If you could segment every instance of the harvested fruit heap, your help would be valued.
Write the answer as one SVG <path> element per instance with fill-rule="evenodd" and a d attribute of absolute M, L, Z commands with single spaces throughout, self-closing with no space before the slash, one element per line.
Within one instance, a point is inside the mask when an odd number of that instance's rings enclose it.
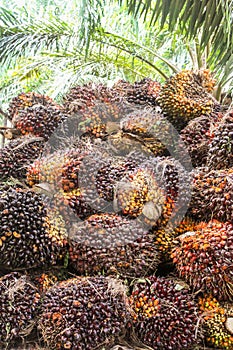
<path fill-rule="evenodd" d="M 66 252 L 66 231 L 63 219 L 57 213 L 46 207 L 43 197 L 31 191 L 27 191 L 16 188 L 8 188 L 10 189 L 0 191 L 0 231 L 0 264 L 11 269 L 39 267 L 42 266 L 53 265 L 63 258 Z"/>
<path fill-rule="evenodd" d="M 231 223 L 223 223 L 216 221 L 212 221 L 208 223 L 201 223 L 196 227 L 196 231 L 180 237 L 180 242 L 181 240 L 180 246 L 176 247 L 172 253 L 172 257 L 180 277 L 184 279 L 192 288 L 196 292 L 200 291 L 212 293 L 215 296 L 220 300 L 224 300 L 226 301 L 233 300 L 233 271 L 232 267 L 233 255 L 233 227 Z"/>
<path fill-rule="evenodd" d="M 1 295 L 0 306 L 0 345 L 2 349 L 8 348 L 9 344 L 14 344 L 19 338 L 24 337 L 30 334 L 35 326 L 40 304 L 40 295 L 35 287 L 25 275 L 20 275 L 17 271 L 0 278 L 0 291 Z"/>
<path fill-rule="evenodd" d="M 203 326 L 207 343 L 217 348 L 230 350 L 233 346 L 233 329 L 232 325 L 233 311 L 233 305 L 226 304 L 217 302 L 219 301 L 211 295 L 206 294 L 199 298 L 199 308 L 201 317 L 203 321 Z"/>
<path fill-rule="evenodd" d="M 130 301 L 134 314 L 135 329 L 138 336 L 144 343 L 150 346 L 154 349 L 180 350 L 187 349 L 193 349 L 198 341 L 196 330 L 198 320 L 197 309 L 192 296 L 188 294 L 188 290 L 177 282 L 160 277 L 150 276 L 143 281 L 139 281 L 134 284 L 133 290 Z"/>
<path fill-rule="evenodd" d="M 71 266 L 75 268 L 79 273 L 94 275 L 100 272 L 104 272 L 108 274 L 115 274 L 131 278 L 144 276 L 151 272 L 156 271 L 160 257 L 157 247 L 153 243 L 153 237 L 148 234 L 148 230 L 143 225 L 136 221 L 132 221 L 115 214 L 101 214 L 91 216 L 83 222 L 76 224 L 74 228 L 74 232 L 70 234 L 70 256 Z"/>
<path fill-rule="evenodd" d="M 79 278 L 66 281 L 56 285 L 47 292 L 43 300 L 42 311 L 39 322 L 39 326 L 44 340 L 49 349 L 71 349 L 84 350 L 100 349 L 108 347 L 114 343 L 115 338 L 123 334 L 127 325 L 130 320 L 130 314 L 126 299 L 126 294 L 124 286 L 117 280 L 111 278 L 99 277 L 91 278 Z"/>
<path fill-rule="evenodd" d="M 209 347 L 233 350 L 232 302 L 233 296 L 233 251 L 232 124 L 232 109 L 226 112 L 211 95 L 215 82 L 208 70 L 198 72 L 185 70 L 173 76 L 161 85 L 149 78 L 133 83 L 120 81 L 111 88 L 90 83 L 83 86 L 74 86 L 64 98 L 62 107 L 47 96 L 31 93 L 21 93 L 11 101 L 8 112 L 13 128 L 2 128 L 6 138 L 11 139 L 0 152 L 0 266 L 2 303 L 0 307 L 0 347 L 19 345 L 19 337 L 23 339 L 23 346 L 27 347 L 28 335 L 36 323 L 37 329 L 33 338 L 41 339 L 40 345 L 49 349 L 109 349 L 124 344 L 129 349 L 181 350 L 201 350 Z M 22 276 L 15 272 L 8 274 L 19 269 L 24 271 Z"/>

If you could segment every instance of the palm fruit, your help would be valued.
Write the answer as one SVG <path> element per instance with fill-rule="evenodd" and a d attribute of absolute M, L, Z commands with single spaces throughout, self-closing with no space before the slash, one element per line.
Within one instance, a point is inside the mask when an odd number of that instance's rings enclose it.
<path fill-rule="evenodd" d="M 193 217 L 202 220 L 209 220 L 212 218 L 222 221 L 232 221 L 233 217 L 232 205 L 233 195 L 233 187 L 232 183 L 233 179 L 233 169 L 223 170 L 213 170 L 209 172 L 207 168 L 203 168 L 198 171 L 194 176 L 193 187 L 193 191 L 192 198 L 189 211 Z"/>
<path fill-rule="evenodd" d="M 33 106 L 37 105 L 41 105 L 47 107 L 52 106 L 59 109 L 60 108 L 58 104 L 49 97 L 48 96 L 39 94 L 34 92 L 30 92 L 26 93 L 22 92 L 17 96 L 12 99 L 9 105 L 9 110 L 8 108 L 9 114 L 9 119 L 12 120 L 18 116 L 19 112 Z"/>
<path fill-rule="evenodd" d="M 186 147 L 194 167 L 205 166 L 207 159 L 207 155 L 209 151 L 210 144 L 211 142 L 213 129 L 222 118 L 222 113 L 211 113 L 211 116 L 201 116 L 194 119 L 190 121 L 187 125 L 180 133 L 181 141 Z"/>
<path fill-rule="evenodd" d="M 128 173 L 115 185 L 114 198 L 114 207 L 115 211 L 132 218 L 140 217 L 145 223 L 152 226 L 156 224 L 163 210 L 165 199 L 164 192 L 159 185 L 152 167 L 148 164 L 142 164 L 134 170 Z"/>
<path fill-rule="evenodd" d="M 1 181 L 9 179 L 11 177 L 19 179 L 23 179 L 26 177 L 27 167 L 32 162 L 38 157 L 39 157 L 43 150 L 44 146 L 44 142 L 41 138 L 29 137 L 25 137 L 10 141 L 4 147 L 0 149 L 0 179 Z"/>
<path fill-rule="evenodd" d="M 61 122 L 65 120 L 66 116 L 63 112 L 61 108 L 50 105 L 46 106 L 40 104 L 38 105 L 33 105 L 32 107 L 28 107 L 22 110 L 19 110 L 18 114 L 12 119 L 13 126 L 23 134 L 21 135 L 33 135 L 39 137 L 43 137 L 45 141 L 49 139 L 49 138 Z"/>
<path fill-rule="evenodd" d="M 166 83 L 162 86 L 157 100 L 164 113 L 166 113 L 168 120 L 172 122 L 176 128 L 181 129 L 191 120 L 202 115 L 208 115 L 218 106 L 211 96 L 208 92 L 209 88 L 208 84 L 205 79 L 200 79 L 200 74 L 189 70 L 184 70 L 168 79 Z"/>
<path fill-rule="evenodd" d="M 0 265 L 7 268 L 12 269 L 28 268 L 54 265 L 65 256 L 67 239 L 65 225 L 62 217 L 57 214 L 56 210 L 48 207 L 45 202 L 42 196 L 31 191 L 17 188 L 9 188 L 0 192 Z"/>
<path fill-rule="evenodd" d="M 128 83 L 125 81 L 121 80 L 119 81 L 115 84 L 114 85 L 112 89 L 117 92 L 120 96 L 124 97 L 128 102 L 137 104 L 142 105 L 146 105 L 157 106 L 156 99 L 158 96 L 160 89 L 160 84 L 156 81 L 153 80 L 149 78 L 145 78 L 140 81 L 136 82 L 132 84 Z"/>
<path fill-rule="evenodd" d="M 69 250 L 69 255 L 71 266 L 77 271 L 82 274 L 87 274 L 92 275 L 100 273 L 115 274 L 115 273 L 132 278 L 132 277 L 146 275 L 150 272 L 154 273 L 158 266 L 160 255 L 156 247 L 153 243 L 153 237 L 148 234 L 148 230 L 135 220 L 130 220 L 115 214 L 105 214 L 93 215 L 84 221 L 76 224 L 72 229 L 69 236 L 70 249 Z"/>
<path fill-rule="evenodd" d="M 169 155 L 169 148 L 173 149 L 174 147 L 175 137 L 172 130 L 170 125 L 164 116 L 159 113 L 152 110 L 139 108 L 134 110 L 121 120 L 120 125 L 122 131 L 132 139 L 134 138 L 137 142 L 142 144 L 143 149 L 144 149 L 156 156 L 161 155 Z"/>
<path fill-rule="evenodd" d="M 117 95 L 114 90 L 107 87 L 101 84 L 95 84 L 89 83 L 82 86 L 79 85 L 72 87 L 64 98 L 63 102 L 65 110 L 70 114 L 73 114 L 82 111 L 98 102 L 106 103 L 112 101 L 117 100 Z"/>
<path fill-rule="evenodd" d="M 225 169 L 233 167 L 233 110 L 227 114 L 217 126 L 213 131 L 213 137 L 210 144 L 207 159 L 207 167 L 210 169 Z"/>
<path fill-rule="evenodd" d="M 134 284 L 133 290 L 130 298 L 130 302 L 133 312 L 136 334 L 141 341 L 153 349 L 181 350 L 186 349 L 193 349 L 197 342 L 197 328 L 198 320 L 197 309 L 192 296 L 189 292 L 186 286 L 181 283 L 161 277 L 151 276 L 144 280 L 140 280 Z"/>
<path fill-rule="evenodd" d="M 35 271 L 29 273 L 30 278 L 38 289 L 41 294 L 43 294 L 47 292 L 47 290 L 59 282 L 69 279 L 71 275 L 66 268 L 60 268 L 59 266 L 59 269 L 54 268 L 46 269 L 39 269 Z"/>
<path fill-rule="evenodd" d="M 152 233 L 154 237 L 154 241 L 156 245 L 158 250 L 162 253 L 162 258 L 166 261 L 171 259 L 171 255 L 172 251 L 176 244 L 175 239 L 180 235 L 190 231 L 194 231 L 196 227 L 196 223 L 188 217 L 183 219 L 177 224 L 170 221 L 167 225 L 156 228 L 152 228 L 151 233 Z"/>
<path fill-rule="evenodd" d="M 233 304 L 227 304 L 221 303 L 215 298 L 211 294 L 206 294 L 198 298 L 200 317 L 202 318 L 203 326 L 205 334 L 205 338 L 208 345 L 220 349 L 225 349 L 229 350 L 233 348 L 233 329 L 232 325 L 233 313 Z"/>
<path fill-rule="evenodd" d="M 21 275 L 17 272 L 13 272 L 0 278 L 0 292 L 1 296 L 0 305 L 0 345 L 2 349 L 8 348 L 10 344 L 13 345 L 16 341 L 19 345 L 20 338 L 30 334 L 35 326 L 40 304 L 40 295 L 35 287 L 29 280 L 26 275 Z"/>
<path fill-rule="evenodd" d="M 103 277 L 92 277 L 87 278 L 77 278 L 62 282 L 49 289 L 43 300 L 42 311 L 39 321 L 39 327 L 44 341 L 49 349 L 68 349 L 87 350 L 107 348 L 114 344 L 115 339 L 122 334 L 128 326 L 130 315 L 127 304 L 125 288 L 119 280 Z"/>
<path fill-rule="evenodd" d="M 173 261 L 177 269 L 179 276 L 187 281 L 194 291 L 199 291 L 208 292 L 212 294 L 220 300 L 233 300 L 233 271 L 232 267 L 233 253 L 233 227 L 231 223 L 222 223 L 215 220 L 208 223 L 201 223 L 196 227 L 196 231 L 180 237 L 180 242 L 174 250 L 172 254 Z"/>

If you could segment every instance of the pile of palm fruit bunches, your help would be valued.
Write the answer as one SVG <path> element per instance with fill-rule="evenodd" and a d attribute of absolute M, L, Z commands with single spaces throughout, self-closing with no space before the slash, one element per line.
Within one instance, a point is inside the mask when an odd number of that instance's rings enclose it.
<path fill-rule="evenodd" d="M 72 87 L 59 105 L 49 97 L 32 92 L 22 93 L 12 99 L 6 112 L 10 125 L 2 131 L 7 141 L 0 152 L 0 349 L 67 349 L 76 350 L 143 349 L 168 350 L 233 349 L 233 109 L 217 102 L 212 95 L 216 83 L 209 70 L 195 71 L 183 70 L 162 84 L 147 78 L 133 84 L 122 80 L 110 87 L 91 83 Z"/>

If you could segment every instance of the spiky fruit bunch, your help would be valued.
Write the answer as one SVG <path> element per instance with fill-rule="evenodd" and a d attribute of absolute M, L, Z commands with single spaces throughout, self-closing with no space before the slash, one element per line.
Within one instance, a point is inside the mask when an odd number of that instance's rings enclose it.
<path fill-rule="evenodd" d="M 164 227 L 158 227 L 152 228 L 151 232 L 154 236 L 154 241 L 158 249 L 162 254 L 163 260 L 170 260 L 171 258 L 171 253 L 176 243 L 174 239 L 180 235 L 190 231 L 194 231 L 196 227 L 196 223 L 192 220 L 189 218 L 185 218 L 178 223 L 178 224 L 171 222 L 170 222 Z"/>
<path fill-rule="evenodd" d="M 19 130 L 24 135 L 33 135 L 38 137 L 42 137 L 47 141 L 51 135 L 62 121 L 65 120 L 66 116 L 60 108 L 48 105 L 49 106 L 39 105 L 34 105 L 31 107 L 27 107 L 26 109 L 20 110 L 16 117 L 14 117 L 12 121 L 15 128 Z"/>
<path fill-rule="evenodd" d="M 213 138 L 210 144 L 207 159 L 207 167 L 210 169 L 218 169 L 231 168 L 233 165 L 233 150 L 232 152 L 233 146 L 233 110 L 227 114 L 222 120 L 218 126 L 213 130 Z"/>
<path fill-rule="evenodd" d="M 115 188 L 114 209 L 119 212 L 132 218 L 140 217 L 145 222 L 150 225 L 155 225 L 159 218 L 162 212 L 165 201 L 164 191 L 160 188 L 152 166 L 143 164 L 139 166 L 133 171 L 126 174 L 124 178 L 117 182 Z"/>
<path fill-rule="evenodd" d="M 213 111 L 214 107 L 214 101 L 210 96 L 205 88 L 207 82 L 203 82 L 203 86 L 199 75 L 189 70 L 184 70 L 169 79 L 161 88 L 158 99 L 158 102 L 162 109 L 167 115 L 168 119 L 179 129 L 181 129 L 191 120 L 202 115 L 208 115 Z"/>
<path fill-rule="evenodd" d="M 149 152 L 157 156 L 160 155 L 168 155 L 173 146 L 175 138 L 173 131 L 170 124 L 164 116 L 159 113 L 152 110 L 152 109 L 141 108 L 134 110 L 121 120 L 120 125 L 122 131 L 132 139 L 142 144 L 143 148 Z"/>
<path fill-rule="evenodd" d="M 69 280 L 61 283 L 49 289 L 43 300 L 41 316 L 39 322 L 39 327 L 41 331 L 43 339 L 50 349 L 71 349 L 84 350 L 101 349 L 104 347 L 109 347 L 114 344 L 115 339 L 123 333 L 128 326 L 128 322 L 130 317 L 126 300 L 125 288 L 118 280 L 102 277 L 94 277 L 92 278 L 82 278 Z"/>
<path fill-rule="evenodd" d="M 0 246 L 0 265 L 9 268 L 30 268 L 51 265 L 55 265 L 57 261 L 63 258 L 66 253 L 66 231 L 63 219 L 54 211 L 47 207 L 41 196 L 31 191 L 14 188 L 0 191 Z"/>
<path fill-rule="evenodd" d="M 220 300 L 233 300 L 233 271 L 232 267 L 233 251 L 233 227 L 231 223 L 222 223 L 215 220 L 208 223 L 201 223 L 196 227 L 196 231 L 186 235 L 181 236 L 179 245 L 173 250 L 172 257 L 180 277 L 186 280 L 190 285 L 194 291 L 201 291 L 211 293 Z"/>
<path fill-rule="evenodd" d="M 128 102 L 137 104 L 142 105 L 148 104 L 153 106 L 157 106 L 156 99 L 158 96 L 160 89 L 160 84 L 156 81 L 153 80 L 149 78 L 145 78 L 140 81 L 131 84 L 121 80 L 116 83 L 113 87 L 113 90 L 118 91 L 119 95 L 125 97 Z"/>
<path fill-rule="evenodd" d="M 28 279 L 25 275 L 21 275 L 18 273 L 14 272 L 0 278 L 0 292 L 1 296 L 0 303 L 0 347 L 6 349 L 10 344 L 12 345 L 21 338 L 31 333 L 36 323 L 36 319 L 38 315 L 38 311 L 40 303 L 40 296 L 36 288 Z"/>
<path fill-rule="evenodd" d="M 12 99 L 9 105 L 9 110 L 8 108 L 9 113 L 9 117 L 11 120 L 17 117 L 20 112 L 21 111 L 26 109 L 35 105 L 40 105 L 45 106 L 47 107 L 52 106 L 59 109 L 59 105 L 48 96 L 39 94 L 34 92 L 30 92 L 26 93 L 22 92 L 24 93 L 21 93 L 17 96 Z"/>
<path fill-rule="evenodd" d="M 68 93 L 64 98 L 63 102 L 65 109 L 68 113 L 73 114 L 78 112 L 83 111 L 87 108 L 94 105 L 96 103 L 101 102 L 103 103 L 112 101 L 117 100 L 117 94 L 114 90 L 107 87 L 101 84 L 95 84 L 89 83 L 82 86 L 79 85 L 72 87 Z"/>
<path fill-rule="evenodd" d="M 232 325 L 233 313 L 233 306 L 231 305 L 221 303 L 215 298 L 211 295 L 206 294 L 199 298 L 199 305 L 200 315 L 203 320 L 203 327 L 205 331 L 205 338 L 207 343 L 215 348 L 221 349 L 225 349 L 229 350 L 233 348 L 233 329 Z"/>
<path fill-rule="evenodd" d="M 135 328 L 136 334 L 142 342 L 154 349 L 166 349 L 173 350 L 193 349 L 197 342 L 196 335 L 196 328 L 198 320 L 197 309 L 192 297 L 189 293 L 185 286 L 175 281 L 160 277 L 152 276 L 135 283 L 132 294 L 130 298 L 130 303 L 134 313 Z"/>
<path fill-rule="evenodd" d="M 212 136 L 212 131 L 216 122 L 216 126 L 222 117 L 222 113 L 211 113 L 211 116 L 201 116 L 190 121 L 186 127 L 182 130 L 180 134 L 181 140 L 183 147 L 187 148 L 187 150 L 192 161 L 192 164 L 194 167 L 203 166 L 206 164 L 207 156 Z"/>
<path fill-rule="evenodd" d="M 159 262 L 160 255 L 156 247 L 153 243 L 153 238 L 148 233 L 147 229 L 137 221 L 128 219 L 115 214 L 109 214 L 105 214 L 93 215 L 84 221 L 75 225 L 70 234 L 70 246 L 69 255 L 71 264 L 79 273 L 92 275 L 103 272 L 108 274 L 115 273 L 130 277 L 140 276 L 155 272 Z"/>
<path fill-rule="evenodd" d="M 192 216 L 203 221 L 203 217 L 205 220 L 209 220 L 212 218 L 222 221 L 232 221 L 233 217 L 233 204 L 233 169 L 223 170 L 213 170 L 209 172 L 208 169 L 204 168 L 197 172 L 194 177 L 193 186 L 193 192 L 189 210 Z"/>
<path fill-rule="evenodd" d="M 43 150 L 44 146 L 44 141 L 40 139 L 31 137 L 24 137 L 14 140 L 13 140 L 8 143 L 4 147 L 0 149 L 0 177 L 1 181 L 9 179 L 11 177 L 18 179 L 23 179 L 26 177 L 27 167 L 32 162 L 38 157 L 39 157 Z"/>

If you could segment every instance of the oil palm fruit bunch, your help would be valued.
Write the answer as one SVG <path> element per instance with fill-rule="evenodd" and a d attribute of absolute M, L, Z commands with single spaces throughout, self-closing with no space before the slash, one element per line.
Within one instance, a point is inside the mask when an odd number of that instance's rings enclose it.
<path fill-rule="evenodd" d="M 179 242 L 172 253 L 173 261 L 180 277 L 184 279 L 192 288 L 195 292 L 199 291 L 208 292 L 212 294 L 220 300 L 224 300 L 228 301 L 233 299 L 233 271 L 232 267 L 233 251 L 233 227 L 231 223 L 222 223 L 215 220 L 208 223 L 201 223 L 196 227 L 196 231 L 185 235 L 181 235 Z"/>
<path fill-rule="evenodd" d="M 164 113 L 166 113 L 168 120 L 172 122 L 176 128 L 180 130 L 186 126 L 189 121 L 202 115 L 209 115 L 214 109 L 219 107 L 208 92 L 212 83 L 208 84 L 207 81 L 208 74 L 204 75 L 204 79 L 202 79 L 200 73 L 195 73 L 194 71 L 184 70 L 168 79 L 166 83 L 162 86 L 157 100 Z M 213 81 L 211 77 L 209 81 Z"/>
<path fill-rule="evenodd" d="M 66 111 L 70 114 L 74 114 L 80 111 L 84 111 L 87 108 L 94 105 L 96 102 L 100 102 L 105 103 L 112 101 L 117 100 L 117 93 L 113 90 L 101 84 L 95 84 L 90 83 L 82 85 L 84 86 L 79 85 L 72 87 L 64 98 L 63 103 Z"/>
<path fill-rule="evenodd" d="M 66 253 L 66 247 L 67 241 L 65 225 L 62 218 L 57 212 L 45 204 L 44 198 L 40 195 L 28 190 L 10 187 L 0 192 L 0 265 L 9 269 L 29 268 L 53 265 L 62 260 Z"/>
<path fill-rule="evenodd" d="M 120 122 L 120 127 L 125 136 L 125 133 L 130 138 L 135 140 L 142 145 L 143 149 L 152 154 L 156 156 L 163 155 L 169 155 L 169 148 L 172 149 L 174 148 L 175 136 L 172 129 L 170 124 L 164 116 L 160 113 L 152 109 L 144 108 L 137 108 L 128 113 Z"/>
<path fill-rule="evenodd" d="M 88 277 L 86 278 L 77 278 L 62 282 L 49 289 L 43 300 L 41 315 L 39 321 L 39 327 L 45 344 L 51 349 L 68 349 L 87 350 L 107 348 L 114 344 L 116 338 L 122 335 L 127 327 L 130 319 L 130 315 L 127 303 L 125 288 L 119 280 L 103 277 Z"/>
<path fill-rule="evenodd" d="M 48 96 L 39 94 L 34 92 L 30 92 L 26 93 L 22 92 L 11 100 L 8 111 L 9 113 L 9 119 L 12 120 L 16 118 L 19 114 L 21 111 L 33 106 L 37 105 L 41 105 L 47 107 L 52 106 L 59 109 L 59 105 Z"/>
<path fill-rule="evenodd" d="M 142 276 L 155 272 L 160 261 L 160 255 L 156 247 L 153 243 L 153 237 L 148 234 L 148 230 L 136 220 L 132 220 L 115 214 L 104 213 L 102 214 L 96 214 L 91 216 L 82 222 L 77 223 L 72 229 L 69 235 L 69 242 L 70 244 L 69 255 L 71 266 L 79 273 L 93 275 L 100 273 L 115 274 L 119 274 L 129 278 Z"/>
<path fill-rule="evenodd" d="M 197 308 L 193 298 L 189 293 L 188 288 L 182 283 L 162 277 L 151 276 L 143 280 L 139 280 L 135 282 L 132 293 L 130 297 L 130 304 L 133 311 L 135 331 L 139 339 L 145 344 L 149 346 L 153 349 L 181 350 L 186 349 L 193 349 L 198 341 L 196 331 L 198 320 Z"/>
<path fill-rule="evenodd" d="M 229 350 L 233 348 L 233 322 L 232 324 L 233 316 L 233 304 L 228 304 L 220 303 L 217 299 L 210 294 L 205 294 L 198 299 L 200 316 L 202 319 L 206 342 L 210 346 L 220 349 L 224 349 Z"/>
<path fill-rule="evenodd" d="M 13 125 L 16 129 L 20 131 L 22 135 L 31 135 L 39 137 L 43 137 L 47 141 L 56 129 L 60 123 L 66 119 L 66 116 L 62 110 L 62 108 L 57 106 L 49 105 L 36 104 L 21 110 L 20 109 L 18 113 L 12 120 Z"/>
<path fill-rule="evenodd" d="M 136 81 L 135 83 L 131 84 L 123 80 L 120 80 L 116 83 L 114 85 L 112 89 L 117 92 L 120 96 L 124 97 L 128 102 L 141 105 L 146 105 L 157 106 L 156 99 L 160 90 L 160 84 L 156 81 L 153 80 L 149 78 L 145 78 L 140 81 Z"/>
<path fill-rule="evenodd" d="M 32 137 L 26 136 L 28 137 L 22 137 L 11 141 L 7 143 L 4 147 L 0 149 L 0 177 L 1 181 L 9 179 L 11 177 L 19 179 L 25 179 L 27 171 L 27 166 L 31 163 L 38 157 L 39 157 L 43 150 L 44 146 L 44 140 L 39 138 Z"/>
<path fill-rule="evenodd" d="M 171 221 L 166 225 L 164 226 L 152 228 L 151 231 L 154 237 L 154 242 L 157 247 L 157 248 L 162 254 L 162 258 L 165 262 L 171 260 L 171 254 L 176 244 L 175 240 L 178 236 L 187 232 L 194 231 L 196 227 L 196 223 L 191 219 L 187 217 L 181 220 L 178 224 Z"/>
<path fill-rule="evenodd" d="M 233 167 L 233 110 L 226 115 L 225 115 L 221 122 L 217 126 L 213 131 L 213 137 L 210 144 L 207 159 L 207 165 L 209 169 L 225 169 Z"/>
<path fill-rule="evenodd" d="M 140 217 L 140 220 L 151 226 L 156 224 L 163 211 L 165 200 L 164 192 L 159 185 L 154 171 L 150 164 L 141 164 L 134 170 L 126 174 L 115 186 L 113 206 L 115 211 L 132 218 Z"/>
<path fill-rule="evenodd" d="M 199 220 L 209 220 L 212 218 L 222 221 L 232 221 L 233 215 L 232 206 L 233 194 L 233 187 L 232 183 L 233 175 L 233 168 L 228 169 L 208 171 L 208 168 L 203 168 L 198 171 L 194 176 L 192 197 L 190 205 L 189 211 L 193 217 Z"/>
<path fill-rule="evenodd" d="M 204 115 L 196 118 L 190 121 L 184 129 L 182 129 L 180 133 L 181 141 L 186 147 L 192 162 L 192 165 L 195 167 L 205 166 L 207 159 L 207 155 L 209 151 L 210 143 L 211 143 L 213 130 L 218 123 L 222 117 L 222 113 L 216 113 L 212 112 L 210 116 Z"/>
<path fill-rule="evenodd" d="M 21 275 L 15 271 L 0 278 L 0 291 L 1 295 L 0 306 L 0 345 L 2 349 L 6 349 L 10 345 L 19 344 L 20 339 L 30 334 L 35 326 L 40 304 L 40 295 L 37 289 L 30 281 L 26 275 Z"/>

